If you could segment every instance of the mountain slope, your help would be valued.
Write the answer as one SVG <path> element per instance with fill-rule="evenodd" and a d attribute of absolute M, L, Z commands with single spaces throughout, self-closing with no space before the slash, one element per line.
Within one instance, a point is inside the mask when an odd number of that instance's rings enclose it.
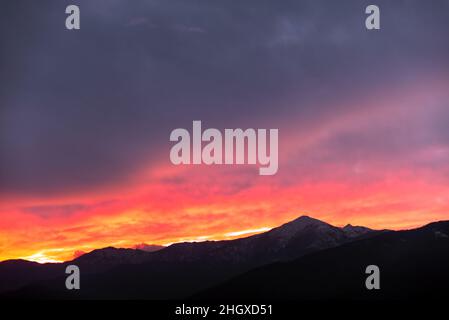
<path fill-rule="evenodd" d="M 442 298 L 449 289 L 449 221 L 430 224 L 421 228 L 407 231 L 389 232 L 366 239 L 353 242 L 334 248 L 313 253 L 290 262 L 273 264 L 255 269 L 239 276 L 221 285 L 206 290 L 194 297 L 205 299 L 220 299 L 232 297 L 234 299 L 371 299 Z M 366 290 L 365 285 L 365 268 L 372 263 L 380 268 L 381 290 Z"/>
<path fill-rule="evenodd" d="M 32 282 L 44 280 L 52 278 L 56 274 L 63 272 L 63 268 L 61 264 L 48 263 L 44 264 L 22 260 L 9 260 L 0 263 L 0 292 L 3 292 L 17 289 Z"/>

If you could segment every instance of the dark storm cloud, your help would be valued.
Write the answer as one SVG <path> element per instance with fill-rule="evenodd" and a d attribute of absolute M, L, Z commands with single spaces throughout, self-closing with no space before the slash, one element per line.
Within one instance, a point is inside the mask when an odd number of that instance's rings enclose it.
<path fill-rule="evenodd" d="M 396 83 L 420 70 L 448 68 L 449 5 L 447 1 L 376 1 L 382 11 L 380 32 L 367 32 L 364 27 L 366 1 L 166 1 L 97 0 L 77 1 L 81 10 L 81 31 L 67 31 L 64 27 L 66 1 L 20 1 L 5 0 L 0 11 L 0 109 L 0 188 L 1 192 L 38 193 L 72 191 L 122 182 L 154 161 L 168 160 L 168 135 L 176 127 L 189 127 L 192 120 L 201 119 L 210 127 L 255 127 L 259 125 L 276 126 L 293 115 L 298 126 L 317 123 L 323 117 L 352 110 L 333 110 L 331 104 L 322 101 L 336 101 L 349 95 L 370 93 L 379 84 Z M 299 97 L 294 106 L 288 103 L 290 99 Z"/>

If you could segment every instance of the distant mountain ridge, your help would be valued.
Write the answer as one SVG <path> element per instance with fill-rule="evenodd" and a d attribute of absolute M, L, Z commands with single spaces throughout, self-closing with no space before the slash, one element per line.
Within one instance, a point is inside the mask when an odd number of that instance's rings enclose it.
<path fill-rule="evenodd" d="M 233 264 L 236 263 L 263 264 L 275 261 L 282 261 L 296 258 L 310 252 L 339 245 L 352 240 L 357 237 L 379 232 L 364 227 L 357 236 L 353 231 L 346 230 L 307 216 L 302 216 L 294 220 L 272 229 L 266 232 L 243 238 L 233 240 L 213 241 L 207 241 L 196 243 L 190 243 L 186 242 L 174 244 L 151 255 L 150 260 L 173 261 L 196 261 L 204 259 L 211 261 L 219 261 Z"/>
<path fill-rule="evenodd" d="M 48 286 L 57 298 L 68 294 L 62 286 L 65 266 L 69 264 L 76 264 L 82 270 L 84 287 L 81 293 L 86 297 L 98 297 L 121 298 L 136 294 L 135 298 L 169 298 L 186 296 L 256 267 L 279 261 L 289 261 L 313 252 L 338 246 L 365 237 L 373 236 L 382 232 L 360 227 L 348 227 L 340 228 L 307 216 L 303 216 L 264 233 L 233 240 L 177 243 L 153 252 L 148 252 L 136 249 L 119 249 L 110 247 L 96 250 L 85 254 L 71 261 L 59 264 L 25 264 L 20 280 L 14 276 L 14 262 L 0 262 L 0 284 L 3 279 L 10 278 L 6 285 L 0 286 L 0 292 L 14 291 L 24 287 L 23 294 L 31 288 L 26 285 L 37 284 L 42 288 Z M 109 279 L 121 279 L 120 282 L 133 283 L 138 288 L 129 293 L 122 287 L 114 289 Z M 176 281 L 176 286 L 166 285 Z M 195 280 L 186 280 L 185 277 L 190 277 Z"/>
<path fill-rule="evenodd" d="M 141 243 L 134 246 L 133 249 L 136 249 L 148 252 L 154 252 L 165 248 L 165 246 L 157 245 L 150 245 L 145 243 Z"/>

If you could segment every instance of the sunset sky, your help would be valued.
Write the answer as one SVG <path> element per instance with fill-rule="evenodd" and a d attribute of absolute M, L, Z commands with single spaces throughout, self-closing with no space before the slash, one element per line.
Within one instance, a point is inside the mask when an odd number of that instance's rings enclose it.
<path fill-rule="evenodd" d="M 373 1 L 297 1 L 153 0 L 145 1 L 103 0 L 76 1 L 81 11 L 81 31 L 65 30 L 65 7 L 73 2 L 51 0 L 32 1 L 18 0 L 1 3 L 0 22 L 0 260 L 20 258 L 42 262 L 69 260 L 82 253 L 106 246 L 131 247 L 141 243 L 166 245 L 174 242 L 229 239 L 267 230 L 305 214 L 338 226 L 349 223 L 374 228 L 405 229 L 449 218 L 449 1 L 374 1 L 381 8 L 381 31 L 366 31 L 364 8 Z M 201 120 L 204 128 L 279 128 L 279 170 L 275 176 L 260 176 L 254 165 L 174 166 L 169 160 L 170 132 L 177 127 L 191 130 L 192 120 Z"/>

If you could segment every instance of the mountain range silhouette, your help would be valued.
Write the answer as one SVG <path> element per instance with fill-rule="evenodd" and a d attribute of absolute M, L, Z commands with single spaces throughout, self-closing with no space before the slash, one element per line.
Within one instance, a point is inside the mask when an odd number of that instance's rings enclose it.
<path fill-rule="evenodd" d="M 234 240 L 180 243 L 152 252 L 135 249 L 119 249 L 110 247 L 93 251 L 68 262 L 43 264 L 20 260 L 8 260 L 0 263 L 0 297 L 14 299 L 150 299 L 159 300 L 188 298 L 206 300 L 225 299 L 382 299 L 416 297 L 438 297 L 449 288 L 449 221 L 436 222 L 417 229 L 405 231 L 373 230 L 364 227 L 348 225 L 340 228 L 307 216 L 303 216 L 264 233 Z M 365 267 L 373 264 L 379 266 L 381 273 L 381 290 L 367 290 L 365 286 Z M 65 267 L 71 264 L 77 265 L 81 272 L 81 290 L 67 290 L 65 286 Z"/>

